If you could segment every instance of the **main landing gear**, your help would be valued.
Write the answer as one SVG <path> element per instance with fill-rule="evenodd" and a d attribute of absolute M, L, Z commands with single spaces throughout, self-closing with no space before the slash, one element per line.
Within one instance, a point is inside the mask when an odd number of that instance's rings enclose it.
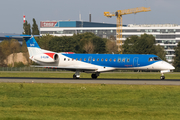
<path fill-rule="evenodd" d="M 79 79 L 80 77 L 80 71 L 75 71 L 77 72 L 73 75 L 73 79 Z M 92 73 L 91 78 L 93 79 L 97 79 L 97 77 L 98 77 L 100 73 L 98 72 L 96 73 Z"/>
<path fill-rule="evenodd" d="M 92 79 L 97 79 L 97 77 L 98 77 L 100 73 L 93 73 L 91 76 Z"/>

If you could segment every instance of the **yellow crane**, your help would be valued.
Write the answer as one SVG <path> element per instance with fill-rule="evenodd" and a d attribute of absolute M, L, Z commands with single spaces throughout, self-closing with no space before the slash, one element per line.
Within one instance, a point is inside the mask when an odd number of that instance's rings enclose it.
<path fill-rule="evenodd" d="M 121 10 L 117 10 L 117 11 L 112 13 L 108 12 L 104 12 L 104 16 L 108 17 L 109 18 L 113 17 L 111 16 L 116 16 L 117 18 L 117 22 L 116 37 L 116 43 L 118 46 L 118 52 L 119 50 L 122 55 L 122 24 L 123 26 L 122 21 L 122 15 L 133 14 L 135 14 L 141 12 L 146 12 L 151 11 L 150 7 L 148 8 L 143 7 L 139 7 L 137 8 L 129 9 Z"/>

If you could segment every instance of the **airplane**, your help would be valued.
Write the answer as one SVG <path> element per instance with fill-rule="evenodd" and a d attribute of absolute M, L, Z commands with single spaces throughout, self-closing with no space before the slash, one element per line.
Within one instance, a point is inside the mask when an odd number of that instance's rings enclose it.
<path fill-rule="evenodd" d="M 91 77 L 92 79 L 96 79 L 100 74 L 100 73 L 109 71 L 118 70 L 156 70 L 161 71 L 161 75 L 160 79 L 163 80 L 165 79 L 164 73 L 170 72 L 170 71 L 175 69 L 172 65 L 162 60 L 158 56 L 151 54 L 78 54 L 70 52 L 65 52 L 59 53 L 46 50 L 40 48 L 34 37 L 36 36 L 26 35 L 19 35 L 25 39 L 29 54 L 31 60 L 40 65 L 34 67 L 42 67 L 54 69 L 63 69 L 73 71 L 75 71 L 75 74 L 73 76 L 74 79 L 79 79 L 80 77 L 80 73 L 83 72 L 88 73 L 92 73 Z M 11 36 L 5 36 L 8 37 L 13 37 Z"/>

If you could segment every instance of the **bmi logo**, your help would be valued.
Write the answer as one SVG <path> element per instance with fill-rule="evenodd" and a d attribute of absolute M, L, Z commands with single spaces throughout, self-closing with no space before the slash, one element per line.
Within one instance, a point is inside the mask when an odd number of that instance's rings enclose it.
<path fill-rule="evenodd" d="M 34 44 L 30 44 L 31 48 L 32 47 L 36 46 Z"/>

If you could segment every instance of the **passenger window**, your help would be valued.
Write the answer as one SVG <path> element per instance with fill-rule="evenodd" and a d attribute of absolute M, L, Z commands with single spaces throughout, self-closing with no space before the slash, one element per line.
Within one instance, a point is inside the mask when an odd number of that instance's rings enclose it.
<path fill-rule="evenodd" d="M 91 61 L 91 58 L 89 58 L 89 61 Z"/>
<path fill-rule="evenodd" d="M 99 58 L 96 60 L 99 61 Z"/>
<path fill-rule="evenodd" d="M 103 61 L 103 58 L 100 60 Z"/>
<path fill-rule="evenodd" d="M 107 63 L 107 58 L 105 60 Z"/>
<path fill-rule="evenodd" d="M 127 63 L 128 62 L 131 60 L 127 59 Z"/>
<path fill-rule="evenodd" d="M 149 61 L 153 61 L 153 58 L 149 58 Z"/>
<path fill-rule="evenodd" d="M 111 62 L 112 60 L 113 59 L 108 60 Z"/>
<path fill-rule="evenodd" d="M 76 58 L 76 62 L 78 59 L 79 58 Z"/>
<path fill-rule="evenodd" d="M 125 59 L 121 60 L 124 62 L 125 62 Z"/>
<path fill-rule="evenodd" d="M 93 61 L 95 61 L 95 58 L 93 58 Z"/>
<path fill-rule="evenodd" d="M 80 58 L 80 61 L 82 61 L 82 58 Z"/>
<path fill-rule="evenodd" d="M 64 61 L 66 61 L 66 58 L 64 58 Z"/>
<path fill-rule="evenodd" d="M 72 62 L 74 59 L 75 58 L 72 58 Z"/>
<path fill-rule="evenodd" d="M 67 60 L 70 61 L 70 59 Z"/>
<path fill-rule="evenodd" d="M 116 59 L 114 59 L 114 62 L 116 62 Z"/>
<path fill-rule="evenodd" d="M 84 61 L 86 61 L 86 58 L 84 58 Z"/>
<path fill-rule="evenodd" d="M 122 61 L 120 60 L 122 59 L 118 59 L 118 62 Z"/>

